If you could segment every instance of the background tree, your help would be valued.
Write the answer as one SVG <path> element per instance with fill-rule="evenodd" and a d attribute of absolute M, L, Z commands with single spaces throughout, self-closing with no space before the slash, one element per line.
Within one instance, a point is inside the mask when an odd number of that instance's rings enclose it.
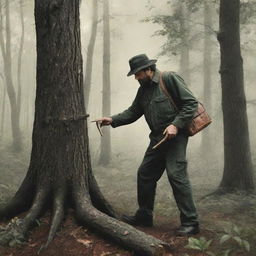
<path fill-rule="evenodd" d="M 226 192 L 231 192 L 235 190 L 239 190 L 250 191 L 254 189 L 253 172 L 251 153 L 249 138 L 248 123 L 246 105 L 246 99 L 244 89 L 244 84 L 243 63 L 240 46 L 240 0 L 220 0 L 220 7 L 219 27 L 218 39 L 220 44 L 221 60 L 220 72 L 221 76 L 222 94 L 222 103 L 224 130 L 224 171 L 222 180 L 219 189 Z"/>
<path fill-rule="evenodd" d="M 211 37 L 213 33 L 212 32 L 213 24 L 212 11 L 213 7 L 212 2 L 204 1 L 203 5 L 204 11 L 203 10 L 204 16 L 204 31 L 203 54 L 203 101 L 207 108 L 207 112 L 211 114 L 213 113 L 212 108 L 212 98 L 213 100 L 212 91 L 212 69 L 213 71 L 212 62 L 212 58 L 213 52 L 212 41 Z M 210 154 L 213 154 L 208 149 L 213 147 L 212 140 L 212 134 L 210 133 L 211 129 L 205 129 L 202 134 L 201 149 L 203 154 L 207 154 L 206 159 L 210 159 L 211 158 Z"/>
<path fill-rule="evenodd" d="M 1 113 L 1 119 L 0 134 L 0 138 L 3 139 L 4 135 L 4 130 L 5 114 L 5 110 L 6 94 L 6 88 L 5 84 L 4 77 L 1 73 L 0 75 L 1 79 L 2 83 L 1 82 L 2 86 L 2 96 Z"/>
<path fill-rule="evenodd" d="M 3 1 L 1 0 L 0 5 L 1 10 L 0 11 L 0 41 L 2 57 L 3 61 L 4 73 L 6 83 L 7 91 L 11 109 L 11 122 L 13 141 L 13 148 L 18 151 L 21 150 L 22 141 L 21 140 L 21 134 L 19 122 L 20 117 L 19 112 L 20 105 L 18 103 L 13 81 L 12 76 L 12 67 L 11 46 L 12 42 L 11 41 L 11 31 L 10 16 L 9 1 L 5 0 L 5 18 L 6 16 L 5 25 L 5 39 L 4 37 L 2 28 L 4 24 L 3 19 Z"/>
<path fill-rule="evenodd" d="M 110 75 L 110 35 L 109 6 L 109 2 L 108 0 L 104 0 L 103 3 L 103 79 L 102 102 L 102 115 L 105 116 L 110 116 L 111 114 L 111 98 Z M 99 159 L 99 163 L 105 165 L 109 164 L 111 157 L 111 143 L 110 130 L 111 129 L 107 128 L 104 131 L 104 136 L 102 136 L 101 141 L 100 155 Z"/>
<path fill-rule="evenodd" d="M 24 21 L 23 4 L 23 0 L 20 0 L 19 3 L 20 15 L 21 31 L 21 35 L 19 51 L 18 56 L 18 69 L 17 76 L 18 86 L 17 97 L 18 115 L 20 118 L 21 102 L 21 83 L 22 63 L 22 57 L 24 45 L 25 26 Z"/>
<path fill-rule="evenodd" d="M 154 36 L 166 36 L 166 42 L 162 46 L 159 56 L 167 56 L 171 58 L 178 55 L 180 56 L 179 72 L 184 78 L 189 85 L 190 81 L 190 67 L 189 52 L 192 44 L 189 31 L 191 30 L 191 25 L 188 16 L 190 16 L 187 7 L 183 1 L 168 1 L 168 7 L 173 10 L 171 15 L 164 14 L 154 15 L 150 17 L 144 19 L 143 21 L 147 22 L 151 22 L 162 25 L 162 29 L 157 30 L 154 34 Z"/>
<path fill-rule="evenodd" d="M 95 43 L 97 34 L 98 18 L 98 0 L 94 0 L 92 4 L 93 4 L 92 18 L 91 33 L 88 46 L 87 49 L 86 68 L 85 71 L 86 76 L 84 80 L 85 103 L 86 110 L 87 108 L 88 110 L 89 99 L 91 86 L 92 78 L 91 80 L 92 75 L 93 59 Z"/>
<path fill-rule="evenodd" d="M 190 32 L 189 24 L 189 20 L 190 14 L 188 10 L 186 5 L 181 1 L 179 1 L 178 4 L 176 16 L 177 15 L 179 16 L 180 36 L 180 44 L 181 42 L 180 49 L 180 70 L 179 72 L 189 86 L 190 83 L 190 46 L 191 42 L 189 40 L 189 30 Z"/>
<path fill-rule="evenodd" d="M 120 244 L 134 251 L 138 255 L 163 255 L 163 242 L 113 218 L 115 213 L 106 201 L 99 190 L 91 169 L 86 118 L 87 117 L 84 105 L 81 46 L 80 41 L 79 0 L 70 1 L 66 0 L 50 1 L 35 0 L 35 15 L 37 42 L 37 87 L 35 107 L 35 118 L 33 130 L 31 159 L 28 171 L 20 187 L 14 197 L 5 207 L 0 209 L 0 219 L 14 216 L 24 211 L 29 210 L 23 219 L 14 219 L 5 229 L 1 229 L 0 238 L 1 245 L 23 241 L 32 225 L 41 214 L 48 208 L 52 208 L 52 221 L 47 242 L 42 248 L 47 247 L 52 240 L 61 223 L 64 216 L 64 209 L 69 207 L 73 208 L 80 223 L 88 226 L 110 238 Z"/>

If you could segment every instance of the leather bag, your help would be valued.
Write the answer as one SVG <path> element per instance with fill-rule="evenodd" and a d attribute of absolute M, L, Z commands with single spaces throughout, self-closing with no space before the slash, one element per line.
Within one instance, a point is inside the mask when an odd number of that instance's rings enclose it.
<path fill-rule="evenodd" d="M 209 125 L 212 121 L 209 115 L 206 111 L 202 103 L 198 102 L 198 107 L 192 119 L 187 125 L 185 128 L 185 132 L 186 132 L 188 136 L 192 136 L 196 134 L 203 129 Z M 179 110 L 172 97 L 168 91 L 165 85 L 162 77 L 162 73 L 161 72 L 160 79 L 160 84 L 159 82 L 160 87 L 164 93 L 169 99 L 172 104 L 177 111 L 179 111 Z"/>

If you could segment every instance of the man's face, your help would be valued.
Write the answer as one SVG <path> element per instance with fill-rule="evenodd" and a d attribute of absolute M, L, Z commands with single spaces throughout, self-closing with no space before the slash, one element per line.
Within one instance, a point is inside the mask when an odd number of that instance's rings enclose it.
<path fill-rule="evenodd" d="M 151 80 L 150 72 L 152 71 L 148 70 L 145 70 L 147 71 L 142 70 L 134 74 L 136 80 L 138 80 L 138 81 L 141 85 L 145 85 L 149 84 L 149 83 Z"/>

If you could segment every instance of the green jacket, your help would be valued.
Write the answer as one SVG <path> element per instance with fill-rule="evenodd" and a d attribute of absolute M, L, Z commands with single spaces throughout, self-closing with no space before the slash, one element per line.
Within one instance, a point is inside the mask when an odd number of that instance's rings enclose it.
<path fill-rule="evenodd" d="M 165 72 L 163 76 L 163 80 L 168 91 L 172 97 L 179 110 L 178 112 L 171 103 L 169 98 L 165 95 L 159 85 L 160 79 L 160 71 L 156 70 L 150 85 L 141 85 L 138 90 L 135 98 L 131 106 L 126 110 L 116 115 L 112 116 L 113 121 L 111 125 L 112 127 L 116 127 L 134 122 L 144 114 L 146 120 L 151 131 L 150 138 L 158 140 L 162 135 L 163 132 L 168 125 L 173 124 L 181 130 L 185 127 L 188 122 L 192 119 L 193 115 L 197 108 L 198 102 L 186 86 L 182 78 L 173 72 Z"/>

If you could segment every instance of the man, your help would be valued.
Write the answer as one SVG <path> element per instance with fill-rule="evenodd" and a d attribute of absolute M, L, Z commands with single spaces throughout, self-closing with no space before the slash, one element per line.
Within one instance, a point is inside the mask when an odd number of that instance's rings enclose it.
<path fill-rule="evenodd" d="M 197 108 L 197 101 L 192 94 L 186 87 L 182 78 L 173 72 L 166 72 L 163 74 L 157 69 L 155 64 L 158 60 L 151 60 L 144 54 L 140 54 L 135 56 L 129 60 L 130 70 L 127 76 L 134 75 L 140 84 L 137 94 L 132 104 L 128 109 L 121 113 L 110 117 L 104 117 L 97 120 L 102 126 L 109 125 L 116 127 L 132 123 L 144 115 L 151 131 L 150 136 L 150 143 L 147 149 L 142 162 L 138 170 L 137 181 L 138 202 L 139 208 L 134 216 L 123 215 L 123 221 L 132 225 L 153 226 L 153 212 L 155 193 L 157 183 L 166 168 L 168 177 L 180 214 L 181 225 L 176 231 L 177 235 L 195 234 L 199 232 L 199 224 L 195 206 L 193 201 L 191 188 L 187 173 L 186 150 L 188 137 L 184 131 L 186 124 L 192 119 L 193 115 Z M 169 93 L 178 107 L 179 111 L 171 104 L 169 99 L 162 90 L 159 84 L 161 76 Z M 152 148 L 165 136 L 169 139 L 155 149 Z"/>

